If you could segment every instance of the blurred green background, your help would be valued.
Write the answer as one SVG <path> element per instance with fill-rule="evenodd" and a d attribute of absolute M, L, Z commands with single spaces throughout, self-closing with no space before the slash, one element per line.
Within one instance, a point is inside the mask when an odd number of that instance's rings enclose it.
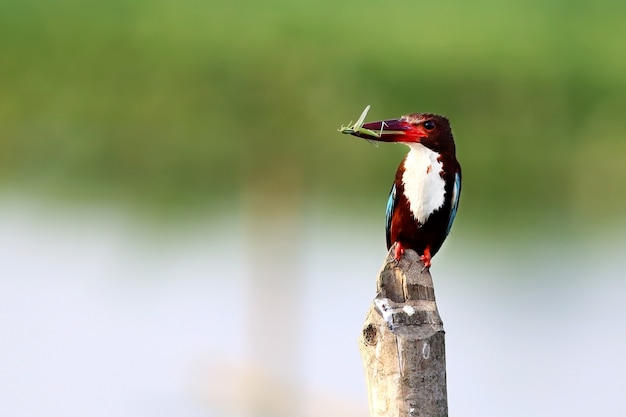
<path fill-rule="evenodd" d="M 608 227 L 623 216 L 626 200 L 623 190 L 626 174 L 624 133 L 626 100 L 625 3 L 616 1 L 445 1 L 439 2 L 379 1 L 178 1 L 5 0 L 0 3 L 0 183 L 5 190 L 65 199 L 113 202 L 149 213 L 217 215 L 243 205 L 249 190 L 270 209 L 320 207 L 340 213 L 380 218 L 394 171 L 405 149 L 391 146 L 376 147 L 336 132 L 340 124 L 356 119 L 366 104 L 372 105 L 368 121 L 414 112 L 438 112 L 451 118 L 464 173 L 464 187 L 458 223 L 485 231 L 554 227 L 576 233 L 582 225 Z"/>
<path fill-rule="evenodd" d="M 626 2 L 565 0 L 330 1 L 2 0 L 0 4 L 0 266 L 0 332 L 3 336 L 0 351 L 0 414 L 20 417 L 81 415 L 100 416 L 365 416 L 366 393 L 355 340 L 374 290 L 374 277 L 384 257 L 383 212 L 396 167 L 407 150 L 401 146 L 375 146 L 335 131 L 371 105 L 368 121 L 415 112 L 436 112 L 450 117 L 464 174 L 463 192 L 454 231 L 433 263 L 439 305 L 446 324 L 450 410 L 463 410 L 465 416 L 532 415 L 611 415 L 624 408 L 625 338 L 618 330 L 626 320 L 622 254 L 625 248 L 626 178 Z M 235 413 L 242 406 L 258 413 Z"/>

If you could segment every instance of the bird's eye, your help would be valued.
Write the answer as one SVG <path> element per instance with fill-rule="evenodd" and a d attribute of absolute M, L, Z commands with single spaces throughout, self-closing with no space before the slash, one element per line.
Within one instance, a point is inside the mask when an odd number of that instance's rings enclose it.
<path fill-rule="evenodd" d="M 424 128 L 429 131 L 433 130 L 435 127 L 435 122 L 431 120 L 428 120 L 423 123 Z"/>

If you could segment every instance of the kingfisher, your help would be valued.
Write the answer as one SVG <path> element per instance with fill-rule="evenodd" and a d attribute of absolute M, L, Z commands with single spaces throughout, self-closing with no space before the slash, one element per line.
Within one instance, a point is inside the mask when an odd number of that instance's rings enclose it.
<path fill-rule="evenodd" d="M 430 267 L 432 258 L 439 250 L 450 231 L 457 212 L 461 188 L 461 167 L 456 158 L 455 144 L 449 121 L 445 116 L 427 113 L 414 113 L 394 119 L 363 123 L 364 116 L 369 108 L 368 106 L 357 123 L 349 129 L 342 128 L 342 133 L 348 133 L 364 139 L 383 142 L 402 143 L 408 146 L 410 150 L 397 169 L 386 207 L 386 241 L 388 251 L 395 243 L 394 258 L 399 262 L 406 248 L 414 250 L 419 254 L 425 269 Z"/>

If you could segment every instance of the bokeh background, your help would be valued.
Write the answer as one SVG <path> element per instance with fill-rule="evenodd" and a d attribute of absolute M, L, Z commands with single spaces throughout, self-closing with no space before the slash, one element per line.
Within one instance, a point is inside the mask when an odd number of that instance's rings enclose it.
<path fill-rule="evenodd" d="M 335 132 L 370 104 L 369 121 L 420 111 L 445 114 L 451 119 L 465 178 L 458 219 L 432 270 L 446 330 L 450 414 L 468 416 L 618 415 L 626 410 L 625 270 L 626 150 L 626 4 L 616 1 L 400 1 L 184 1 L 2 0 L 0 10 L 0 415 L 22 416 L 367 416 L 367 398 L 356 340 L 375 287 L 375 276 L 385 256 L 383 218 L 387 194 L 404 146 L 375 146 Z"/>

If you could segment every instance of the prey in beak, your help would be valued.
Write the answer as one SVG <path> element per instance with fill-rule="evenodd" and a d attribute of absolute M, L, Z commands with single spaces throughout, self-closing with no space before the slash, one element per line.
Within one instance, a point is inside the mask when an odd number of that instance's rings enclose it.
<path fill-rule="evenodd" d="M 364 110 L 356 123 L 341 127 L 338 131 L 365 139 L 369 141 L 403 143 L 420 142 L 420 138 L 428 137 L 428 133 L 423 125 L 419 124 L 420 120 L 413 120 L 415 115 L 403 116 L 397 119 L 392 119 L 363 123 L 366 116 L 370 108 L 369 104 Z"/>

